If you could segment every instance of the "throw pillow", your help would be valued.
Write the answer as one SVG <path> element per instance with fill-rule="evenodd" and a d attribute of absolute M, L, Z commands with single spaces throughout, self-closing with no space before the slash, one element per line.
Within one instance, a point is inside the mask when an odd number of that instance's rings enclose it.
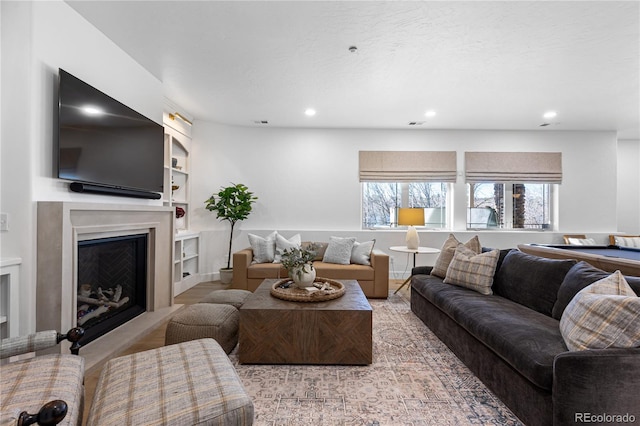
<path fill-rule="evenodd" d="M 640 236 L 636 237 L 628 237 L 614 236 L 615 244 L 615 245 L 623 247 L 627 247 L 640 248 Z"/>
<path fill-rule="evenodd" d="M 596 241 L 592 238 L 568 238 L 568 241 L 569 245 L 596 245 Z"/>
<path fill-rule="evenodd" d="M 330 241 L 328 245 L 323 258 L 323 262 L 328 263 L 342 264 L 346 265 L 350 264 L 351 255 L 352 249 L 356 239 L 355 237 L 342 238 L 340 237 L 330 237 Z"/>
<path fill-rule="evenodd" d="M 253 255 L 252 263 L 269 263 L 273 262 L 275 254 L 275 249 L 277 230 L 272 233 L 265 238 L 249 233 L 248 236 L 249 242 L 252 249 Z"/>
<path fill-rule="evenodd" d="M 440 253 L 430 274 L 441 278 L 445 278 L 450 263 L 453 258 L 456 249 L 460 243 L 453 234 L 450 234 L 448 238 L 443 245 Z M 464 246 L 474 251 L 476 254 L 481 252 L 481 246 L 477 235 L 464 244 Z"/>
<path fill-rule="evenodd" d="M 364 265 L 370 265 L 370 258 L 375 242 L 375 238 L 374 240 L 361 243 L 355 242 L 352 249 L 350 261 L 352 263 Z"/>
<path fill-rule="evenodd" d="M 633 291 L 619 270 L 609 276 L 592 284 L 579 292 L 569 304 L 565 310 L 560 321 L 560 330 L 566 345 L 571 351 L 591 349 L 622 348 L 640 347 L 640 298 Z"/>
<path fill-rule="evenodd" d="M 314 244 L 316 248 L 315 253 L 316 251 L 316 255 L 313 260 L 316 261 L 322 261 L 325 252 L 328 245 L 328 243 L 324 242 L 311 242 L 307 241 L 302 243 L 302 248 L 307 248 L 312 244 Z"/>
<path fill-rule="evenodd" d="M 279 234 L 276 237 L 275 255 L 274 258 L 273 263 L 281 263 L 281 259 L 282 253 L 286 250 L 296 247 L 298 248 L 301 247 L 301 238 L 300 234 L 297 234 L 288 239 L 286 239 Z"/>
<path fill-rule="evenodd" d="M 568 271 L 557 293 L 557 299 L 553 305 L 552 314 L 553 318 L 560 320 L 565 309 L 578 292 L 593 283 L 609 276 L 611 273 L 597 268 L 584 261 L 580 261 Z M 636 294 L 640 295 L 640 277 L 625 276 L 625 280 Z"/>
<path fill-rule="evenodd" d="M 474 251 L 460 244 L 456 249 L 452 260 L 447 270 L 446 276 L 443 282 L 460 286 L 473 290 L 485 295 L 492 295 L 491 287 L 493 282 L 494 275 L 500 254 L 500 250 L 494 250 L 478 254 Z"/>

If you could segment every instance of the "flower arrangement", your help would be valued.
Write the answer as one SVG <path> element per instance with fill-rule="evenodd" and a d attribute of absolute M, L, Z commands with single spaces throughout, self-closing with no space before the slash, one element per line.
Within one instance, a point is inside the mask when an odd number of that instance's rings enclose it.
<path fill-rule="evenodd" d="M 295 274 L 299 280 L 303 273 L 312 271 L 313 267 L 312 263 L 316 255 L 317 245 L 313 243 L 305 248 L 299 247 L 294 247 L 284 250 L 281 256 L 281 262 L 283 266 L 288 272 L 290 277 L 293 278 L 293 274 Z M 309 265 L 309 271 L 305 266 Z"/>

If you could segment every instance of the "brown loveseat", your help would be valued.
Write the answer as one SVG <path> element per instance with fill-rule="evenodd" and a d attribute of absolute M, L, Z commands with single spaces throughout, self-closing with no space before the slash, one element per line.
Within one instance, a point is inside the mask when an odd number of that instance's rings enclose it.
<path fill-rule="evenodd" d="M 314 261 L 313 265 L 316 270 L 317 276 L 337 280 L 344 279 L 357 280 L 367 298 L 387 298 L 388 294 L 389 270 L 389 256 L 382 251 L 374 249 L 371 254 L 370 260 L 371 266 L 355 264 L 344 265 Z M 233 254 L 233 280 L 231 288 L 253 291 L 266 279 L 287 278 L 287 273 L 280 263 L 252 263 L 253 257 L 253 252 L 251 248 L 247 248 Z"/>

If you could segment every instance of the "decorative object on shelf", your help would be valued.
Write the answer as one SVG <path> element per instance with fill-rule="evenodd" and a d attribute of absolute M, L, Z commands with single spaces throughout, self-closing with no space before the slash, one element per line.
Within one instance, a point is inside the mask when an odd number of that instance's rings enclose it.
<path fill-rule="evenodd" d="M 313 267 L 312 263 L 316 255 L 317 246 L 313 243 L 304 248 L 296 246 L 283 251 L 281 255 L 281 262 L 283 266 L 287 271 L 290 277 L 298 288 L 305 288 L 310 286 L 313 284 L 316 277 L 316 271 Z"/>
<path fill-rule="evenodd" d="M 237 222 L 244 220 L 248 217 L 252 210 L 252 205 L 258 199 L 244 184 L 233 184 L 227 187 L 222 187 L 218 193 L 213 195 L 205 201 L 205 208 L 210 211 L 217 213 L 217 218 L 221 220 L 225 220 L 229 222 L 231 227 L 229 241 L 229 245 L 226 268 L 220 268 L 220 279 L 223 284 L 227 284 L 231 283 L 233 274 L 231 264 L 232 243 L 234 227 Z"/>
<path fill-rule="evenodd" d="M 178 159 L 176 157 L 172 157 L 172 168 L 176 168 L 177 167 Z"/>
<path fill-rule="evenodd" d="M 283 300 L 301 302 L 318 302 L 336 299 L 345 294 L 345 287 L 341 282 L 325 278 L 316 278 L 312 286 L 305 288 L 299 288 L 293 285 L 292 281 L 289 279 L 280 280 L 274 283 L 269 293 L 275 297 Z"/>
<path fill-rule="evenodd" d="M 184 208 L 177 206 L 175 207 L 176 223 L 176 230 L 183 229 L 185 229 L 185 220 L 184 218 L 186 214 L 186 212 Z"/>
<path fill-rule="evenodd" d="M 424 226 L 425 221 L 423 208 L 400 208 L 398 212 L 398 225 L 403 226 L 408 226 L 406 237 L 406 246 L 410 249 L 417 249 L 420 243 L 418 234 L 416 228 L 413 226 Z"/>

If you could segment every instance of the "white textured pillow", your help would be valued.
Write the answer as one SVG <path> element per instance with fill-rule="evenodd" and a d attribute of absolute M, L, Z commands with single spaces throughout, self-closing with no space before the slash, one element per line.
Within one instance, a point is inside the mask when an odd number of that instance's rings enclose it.
<path fill-rule="evenodd" d="M 640 248 L 640 236 L 636 237 L 628 237 L 614 236 L 615 241 L 615 245 L 623 247 L 627 247 Z"/>
<path fill-rule="evenodd" d="M 453 258 L 448 267 L 444 283 L 452 284 L 471 289 L 485 295 L 491 295 L 494 276 L 500 252 L 498 249 L 479 254 L 463 245 L 459 245 L 455 250 Z"/>
<path fill-rule="evenodd" d="M 596 241 L 592 238 L 570 238 L 572 237 L 568 238 L 568 243 L 571 245 L 583 245 L 581 246 L 590 245 L 596 245 Z"/>
<path fill-rule="evenodd" d="M 370 258 L 375 242 L 375 238 L 374 240 L 361 243 L 355 241 L 351 253 L 350 263 L 365 265 L 370 265 Z"/>
<path fill-rule="evenodd" d="M 590 349 L 621 348 L 640 347 L 640 299 L 631 288 L 620 271 L 616 272 L 590 285 L 578 292 L 567 306 L 562 315 L 560 322 L 560 331 L 567 347 L 572 351 Z"/>
<path fill-rule="evenodd" d="M 281 257 L 284 251 L 293 248 L 301 248 L 301 238 L 300 234 L 297 234 L 288 239 L 286 239 L 279 234 L 277 234 L 275 241 L 276 241 L 275 252 L 273 263 L 281 263 Z"/>
<path fill-rule="evenodd" d="M 330 241 L 323 257 L 323 262 L 327 263 L 342 264 L 346 265 L 350 264 L 352 249 L 354 245 L 356 238 L 354 237 L 343 238 L 339 237 L 330 237 Z"/>
<path fill-rule="evenodd" d="M 253 252 L 253 256 L 252 263 L 270 263 L 274 261 L 277 230 L 272 233 L 265 238 L 249 233 L 248 236 L 249 242 Z"/>

